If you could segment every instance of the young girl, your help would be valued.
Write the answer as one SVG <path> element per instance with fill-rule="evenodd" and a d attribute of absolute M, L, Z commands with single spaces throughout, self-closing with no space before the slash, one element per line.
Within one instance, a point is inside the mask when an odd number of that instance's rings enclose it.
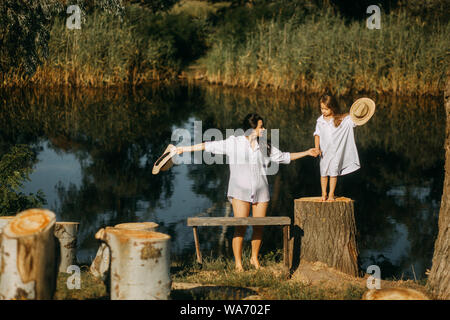
<path fill-rule="evenodd" d="M 328 177 L 330 177 L 330 187 L 328 195 L 328 200 L 333 201 L 335 197 L 334 193 L 337 181 L 337 176 L 348 174 L 359 169 L 360 165 L 357 149 L 355 143 L 353 129 L 356 125 L 348 114 L 341 114 L 340 110 L 335 98 L 329 94 L 324 94 L 319 98 L 320 111 L 322 115 L 318 118 L 314 134 L 315 142 L 315 149 L 319 152 L 322 196 L 323 201 L 327 200 L 327 191 Z"/>

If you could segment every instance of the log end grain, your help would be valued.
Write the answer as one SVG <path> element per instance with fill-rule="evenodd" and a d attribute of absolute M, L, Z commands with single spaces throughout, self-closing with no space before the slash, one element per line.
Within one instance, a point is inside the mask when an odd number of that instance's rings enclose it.
<path fill-rule="evenodd" d="M 41 209 L 29 209 L 18 214 L 15 218 L 11 220 L 9 224 L 5 227 L 4 232 L 6 236 L 13 237 L 19 237 L 26 236 L 41 232 L 45 230 L 52 222 L 56 220 L 55 214 L 49 210 Z"/>
<path fill-rule="evenodd" d="M 148 230 L 155 229 L 159 226 L 157 223 L 151 222 L 133 222 L 131 223 L 124 223 L 118 224 L 114 226 L 116 228 L 132 230 Z"/>
<path fill-rule="evenodd" d="M 111 233 L 119 237 L 122 241 L 137 240 L 137 239 L 141 240 L 164 241 L 168 240 L 171 238 L 169 235 L 157 232 L 152 231 L 140 230 L 136 230 L 124 229 L 111 227 L 107 227 L 103 230 L 105 234 Z"/>

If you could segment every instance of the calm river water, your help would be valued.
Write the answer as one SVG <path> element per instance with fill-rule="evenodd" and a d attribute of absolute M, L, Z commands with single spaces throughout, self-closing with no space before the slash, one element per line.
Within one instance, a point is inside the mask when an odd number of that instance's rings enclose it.
<path fill-rule="evenodd" d="M 0 93 L 0 126 L 2 155 L 14 144 L 28 144 L 37 153 L 34 170 L 22 191 L 32 194 L 40 189 L 45 193 L 47 202 L 45 206 L 55 212 L 59 221 L 80 221 L 78 261 L 87 264 L 95 255 L 98 245 L 93 235 L 99 228 L 123 222 L 154 221 L 160 225 L 159 230 L 172 236 L 172 255 L 194 258 L 195 252 L 191 227 L 186 227 L 186 218 L 196 216 L 221 216 L 232 214 L 226 199 L 229 170 L 226 165 L 193 164 L 176 166 L 156 176 L 151 173 L 154 162 L 171 140 L 172 132 L 178 128 L 188 129 L 194 138 L 194 121 L 201 121 L 203 131 L 209 128 L 218 128 L 225 134 L 227 128 L 237 128 L 247 112 L 257 112 L 264 117 L 266 129 L 280 128 L 279 148 L 283 151 L 302 151 L 315 145 L 312 135 L 318 115 L 317 96 L 288 95 L 204 86 L 177 85 L 173 86 L 150 86 L 132 91 L 116 90 L 19 90 Z M 420 99 L 414 98 L 401 99 L 383 96 L 371 96 L 377 103 L 377 111 L 369 123 L 354 130 L 362 168 L 356 172 L 339 178 L 336 194 L 354 199 L 362 270 L 375 263 L 381 267 L 382 277 L 422 278 L 426 269 L 430 268 L 435 240 L 443 181 L 445 116 L 442 100 L 435 98 Z M 278 175 L 268 177 L 271 188 L 271 204 L 268 215 L 293 215 L 293 203 L 295 198 L 320 195 L 319 165 L 317 159 L 305 158 L 280 167 Z M 232 256 L 230 243 L 233 229 L 199 228 L 200 241 L 203 254 Z M 282 248 L 282 234 L 278 227 L 267 227 L 261 254 Z M 339 99 L 343 109 L 348 109 L 357 96 Z"/>

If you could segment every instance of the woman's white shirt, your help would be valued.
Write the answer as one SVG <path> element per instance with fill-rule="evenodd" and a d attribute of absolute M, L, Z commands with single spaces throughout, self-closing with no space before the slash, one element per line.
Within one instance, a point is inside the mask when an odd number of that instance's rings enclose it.
<path fill-rule="evenodd" d="M 266 202 L 270 200 L 269 188 L 267 179 L 268 167 L 271 161 L 284 164 L 290 164 L 290 152 L 283 152 L 271 145 L 271 152 L 270 156 L 264 156 L 263 153 L 267 154 L 266 150 L 260 150 L 260 146 L 255 140 L 255 149 L 252 148 L 248 139 L 243 136 L 231 136 L 225 140 L 205 142 L 205 151 L 217 154 L 223 154 L 227 156 L 227 163 L 229 163 L 230 172 L 230 176 L 227 195 L 229 200 L 234 198 L 253 203 L 262 202 Z"/>
<path fill-rule="evenodd" d="M 358 154 L 355 142 L 353 128 L 356 126 L 349 115 L 344 118 L 338 127 L 334 127 L 334 119 L 327 120 L 326 121 L 322 114 L 317 120 L 314 136 L 318 135 L 320 138 L 320 148 L 322 152 L 322 156 L 320 160 L 320 172 L 321 176 L 338 176 L 347 174 L 359 169 L 360 165 Z"/>

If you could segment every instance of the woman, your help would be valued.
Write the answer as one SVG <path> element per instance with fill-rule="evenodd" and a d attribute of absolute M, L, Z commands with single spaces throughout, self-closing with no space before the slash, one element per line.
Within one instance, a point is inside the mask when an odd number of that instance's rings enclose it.
<path fill-rule="evenodd" d="M 242 136 L 231 136 L 225 140 L 205 142 L 198 145 L 178 147 L 177 153 L 197 151 L 203 150 L 217 154 L 225 154 L 229 157 L 230 177 L 227 196 L 233 206 L 234 217 L 248 217 L 251 209 L 254 217 L 265 217 L 270 197 L 268 183 L 266 175 L 269 161 L 288 164 L 292 161 L 309 155 L 316 157 L 319 152 L 313 148 L 306 151 L 294 153 L 282 152 L 270 144 L 260 141 L 265 129 L 263 120 L 257 113 L 251 113 L 246 116 L 243 122 L 243 128 L 246 133 Z M 236 271 L 243 271 L 242 262 L 242 249 L 246 226 L 237 226 L 235 230 L 232 245 L 235 261 Z M 257 270 L 260 266 L 258 256 L 262 240 L 263 226 L 254 226 L 251 243 L 252 251 L 250 262 Z"/>

